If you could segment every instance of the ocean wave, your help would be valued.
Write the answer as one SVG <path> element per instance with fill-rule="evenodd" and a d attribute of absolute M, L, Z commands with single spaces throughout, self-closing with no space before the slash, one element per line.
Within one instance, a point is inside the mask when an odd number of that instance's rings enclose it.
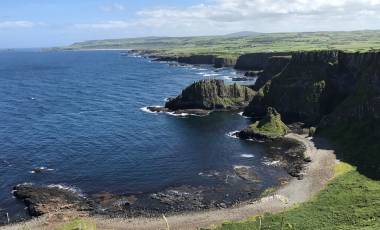
<path fill-rule="evenodd" d="M 267 166 L 276 166 L 276 167 L 281 165 L 281 161 L 277 160 L 279 161 L 272 161 L 268 159 L 263 159 L 265 160 L 261 163 Z"/>
<path fill-rule="evenodd" d="M 241 154 L 240 157 L 245 158 L 254 158 L 254 155 L 252 154 Z"/>
<path fill-rule="evenodd" d="M 236 170 L 237 169 L 251 169 L 252 167 L 251 166 L 241 165 L 235 165 L 232 167 Z"/>
<path fill-rule="evenodd" d="M 167 115 L 178 117 L 185 118 L 193 116 L 196 117 L 204 117 L 209 115 L 210 114 L 202 115 L 198 114 L 186 113 L 182 113 L 170 112 L 166 112 L 166 114 L 169 114 Z"/>
<path fill-rule="evenodd" d="M 220 76 L 220 74 L 214 73 L 206 73 L 202 75 L 205 77 L 213 77 Z"/>
<path fill-rule="evenodd" d="M 76 187 L 63 184 L 51 184 L 46 187 L 50 188 L 54 188 L 62 190 L 71 192 L 76 194 L 82 197 L 85 197 L 84 193 L 78 188 Z"/>
<path fill-rule="evenodd" d="M 239 136 L 238 138 L 237 133 L 241 132 L 237 130 L 236 131 L 232 131 L 226 134 L 227 136 L 235 139 L 239 139 Z"/>
<path fill-rule="evenodd" d="M 161 113 L 161 112 L 152 111 L 148 109 L 148 107 L 143 107 L 139 109 L 142 111 L 148 113 L 154 114 Z M 149 107 L 158 108 L 163 108 L 163 106 L 149 106 Z"/>
<path fill-rule="evenodd" d="M 41 167 L 37 167 L 35 168 L 31 171 L 29 172 L 33 174 L 46 172 L 50 171 L 54 171 L 54 169 L 51 169 L 43 166 Z"/>
<path fill-rule="evenodd" d="M 249 119 L 251 117 L 244 116 L 244 114 L 243 116 L 244 112 L 241 112 L 237 114 L 241 116 L 244 118 Z"/>

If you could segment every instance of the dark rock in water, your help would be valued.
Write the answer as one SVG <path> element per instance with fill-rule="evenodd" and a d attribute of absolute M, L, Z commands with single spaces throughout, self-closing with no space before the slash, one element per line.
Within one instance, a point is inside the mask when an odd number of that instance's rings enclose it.
<path fill-rule="evenodd" d="M 168 101 L 165 106 L 167 108 L 174 111 L 178 110 L 191 109 L 216 110 L 235 110 L 240 109 L 245 107 L 253 97 L 255 95 L 255 91 L 247 87 L 235 84 L 231 85 L 225 85 L 224 80 L 202 80 L 191 85 L 184 90 L 183 90 L 182 94 L 175 98 Z"/>
<path fill-rule="evenodd" d="M 233 80 L 231 81 L 237 81 L 235 82 L 242 81 L 248 81 L 252 79 L 248 77 L 235 77 L 231 79 Z"/>
<path fill-rule="evenodd" d="M 53 169 L 50 169 L 46 167 L 38 167 L 34 168 L 31 172 L 32 173 L 39 174 L 44 173 L 49 171 L 53 171 Z"/>
<path fill-rule="evenodd" d="M 59 211 L 68 210 L 89 211 L 93 209 L 92 204 L 87 199 L 72 191 L 56 187 L 51 187 L 37 186 L 25 184 L 14 186 L 14 196 L 19 199 L 23 201 L 27 207 L 29 212 L 31 216 L 40 216 L 45 214 Z"/>
<path fill-rule="evenodd" d="M 286 138 L 278 138 L 273 140 L 268 144 L 267 155 L 269 158 L 276 161 L 280 161 L 282 166 L 286 169 L 289 175 L 293 177 L 300 178 L 304 169 L 305 165 L 307 162 L 304 154 L 306 149 L 306 148 L 302 143 L 292 139 Z"/>
<path fill-rule="evenodd" d="M 281 137 L 288 133 L 289 129 L 282 121 L 281 119 L 281 115 L 274 109 L 270 107 L 267 110 L 266 116 L 261 120 L 251 125 L 246 129 L 238 133 L 237 134 L 238 137 L 244 139 L 272 139 L 276 138 Z"/>
<path fill-rule="evenodd" d="M 171 113 L 174 115 L 183 115 L 188 116 L 186 115 L 201 116 L 206 116 L 210 114 L 211 112 L 210 110 L 196 109 L 186 109 L 182 110 L 177 110 Z"/>
<path fill-rule="evenodd" d="M 257 175 L 252 167 L 246 166 L 235 166 L 234 169 L 235 173 L 242 179 L 251 182 L 260 182 L 260 181 Z"/>
<path fill-rule="evenodd" d="M 163 107 L 150 106 L 146 108 L 148 109 L 148 110 L 152 112 L 158 113 L 165 112 L 169 112 L 169 110 L 167 108 Z"/>
<path fill-rule="evenodd" d="M 259 77 L 263 72 L 263 70 L 259 70 L 257 71 L 247 71 L 244 75 L 247 77 Z"/>

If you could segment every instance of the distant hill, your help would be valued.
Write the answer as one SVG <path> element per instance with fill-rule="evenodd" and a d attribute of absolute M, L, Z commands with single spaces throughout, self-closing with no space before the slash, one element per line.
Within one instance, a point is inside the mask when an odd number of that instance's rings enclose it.
<path fill-rule="evenodd" d="M 96 40 L 76 43 L 64 48 L 69 49 L 124 49 L 153 50 L 162 53 L 172 55 L 207 54 L 213 54 L 221 56 L 238 56 L 245 53 L 270 52 L 306 51 L 315 50 L 330 50 L 334 49 L 348 51 L 366 51 L 376 49 L 380 49 L 380 43 L 378 38 L 380 37 L 380 30 L 365 30 L 361 31 L 341 32 L 311 32 L 277 33 L 259 33 L 246 31 L 229 34 L 222 36 L 207 36 L 185 37 L 155 37 L 135 38 Z"/>
<path fill-rule="evenodd" d="M 262 33 L 250 31 L 242 31 L 240 32 L 232 33 L 224 35 L 226 37 L 247 37 L 260 35 Z"/>

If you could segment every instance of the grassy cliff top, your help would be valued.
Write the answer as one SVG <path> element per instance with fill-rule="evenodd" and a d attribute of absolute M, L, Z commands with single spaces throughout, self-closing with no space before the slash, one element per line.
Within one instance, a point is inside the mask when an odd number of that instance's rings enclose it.
<path fill-rule="evenodd" d="M 246 53 L 269 52 L 305 51 L 316 50 L 328 50 L 335 49 L 347 51 L 366 51 L 374 49 L 380 49 L 380 43 L 378 39 L 380 36 L 380 30 L 373 31 L 367 30 L 365 31 L 339 32 L 313 32 L 291 33 L 257 33 L 244 36 L 212 36 L 190 37 L 157 37 L 135 38 L 124 39 L 96 40 L 77 43 L 65 48 L 72 49 L 127 49 L 154 50 L 160 53 L 170 55 L 210 54 L 213 54 L 225 57 L 236 56 Z"/>

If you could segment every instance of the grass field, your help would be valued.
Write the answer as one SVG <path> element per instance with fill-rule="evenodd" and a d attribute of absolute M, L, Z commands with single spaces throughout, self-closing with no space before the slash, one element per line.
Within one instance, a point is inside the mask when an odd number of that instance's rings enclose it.
<path fill-rule="evenodd" d="M 234 223 L 226 223 L 216 229 L 221 230 L 232 230 L 281 229 L 308 229 L 312 230 L 317 229 L 344 229 L 348 230 L 361 229 L 380 229 L 380 182 L 371 180 L 360 174 L 351 166 L 344 163 L 339 163 L 336 168 L 336 178 L 329 184 L 327 188 L 314 198 L 313 200 L 279 214 L 271 215 L 265 215 L 261 217 L 254 217 L 250 220 Z"/>
<path fill-rule="evenodd" d="M 298 51 L 317 50 L 336 49 L 350 51 L 365 51 L 373 49 L 380 49 L 380 31 L 354 31 L 352 32 L 315 32 L 293 33 L 259 33 L 246 36 L 215 36 L 193 37 L 154 37 L 126 39 L 98 40 L 76 43 L 68 47 L 70 49 L 132 49 L 155 50 L 163 53 L 175 55 L 204 54 L 215 54 L 221 56 L 236 56 L 246 53 L 281 51 Z"/>

